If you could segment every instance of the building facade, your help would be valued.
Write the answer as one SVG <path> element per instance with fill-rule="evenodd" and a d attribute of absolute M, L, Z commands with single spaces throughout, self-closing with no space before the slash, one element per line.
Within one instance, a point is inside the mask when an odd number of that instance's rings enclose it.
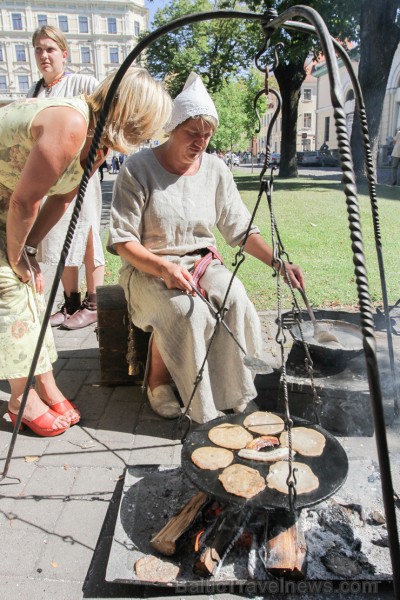
<path fill-rule="evenodd" d="M 60 0 L 31 0 L 3 0 L 0 10 L 0 106 L 25 96 L 33 82 L 38 80 L 40 75 L 37 69 L 31 40 L 34 30 L 46 24 L 58 27 L 66 36 L 69 46 L 69 53 L 67 70 L 73 73 L 92 75 L 100 81 L 108 74 L 116 70 L 136 45 L 139 35 L 148 29 L 148 10 L 144 4 L 144 0 L 92 0 L 88 2 L 81 0 L 74 0 L 69 4 Z"/>
<path fill-rule="evenodd" d="M 387 150 L 388 142 L 400 127 L 400 45 L 399 45 L 393 59 L 386 90 L 378 139 L 379 149 L 378 160 L 381 164 L 387 162 Z M 328 73 L 325 62 L 316 65 L 313 72 L 318 82 L 316 117 L 316 149 L 320 148 L 322 142 L 327 142 L 331 150 L 337 150 L 337 140 L 334 121 L 333 108 L 331 103 Z M 351 135 L 355 106 L 355 97 L 351 81 L 347 71 L 341 60 L 339 60 L 339 75 L 342 86 L 345 105 L 346 121 L 349 135 Z M 356 49 L 350 51 L 350 56 L 353 68 L 356 74 L 358 73 L 359 56 Z"/>
<path fill-rule="evenodd" d="M 302 85 L 300 98 L 298 106 L 297 136 L 296 145 L 297 151 L 313 150 L 315 147 L 316 125 L 317 89 L 317 81 L 312 72 L 314 62 L 310 61 L 306 68 L 307 75 Z M 265 151 L 268 128 L 270 124 L 277 106 L 277 101 L 274 95 L 270 94 L 267 109 L 261 119 L 261 126 L 260 131 L 256 138 L 255 154 L 261 153 Z M 272 153 L 281 153 L 282 114 L 280 113 L 273 126 L 271 134 L 270 147 Z"/>

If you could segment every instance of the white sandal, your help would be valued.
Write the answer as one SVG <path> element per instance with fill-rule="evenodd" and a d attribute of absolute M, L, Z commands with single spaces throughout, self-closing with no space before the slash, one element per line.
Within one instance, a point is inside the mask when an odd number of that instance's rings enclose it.
<path fill-rule="evenodd" d="M 165 384 L 156 387 L 152 392 L 149 386 L 147 388 L 147 394 L 151 408 L 155 413 L 164 418 L 171 419 L 177 418 L 182 415 L 181 407 L 170 385 Z"/>

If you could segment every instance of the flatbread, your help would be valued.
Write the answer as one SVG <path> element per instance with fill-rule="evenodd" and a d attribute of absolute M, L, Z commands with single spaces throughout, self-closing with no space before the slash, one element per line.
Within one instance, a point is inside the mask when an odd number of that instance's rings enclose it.
<path fill-rule="evenodd" d="M 228 423 L 223 423 L 211 429 L 208 434 L 210 441 L 219 446 L 230 449 L 240 449 L 245 447 L 254 437 L 242 426 Z"/>
<path fill-rule="evenodd" d="M 251 498 L 255 496 L 265 489 L 266 485 L 265 480 L 257 470 L 240 464 L 235 464 L 228 467 L 220 474 L 218 478 L 221 482 L 225 490 L 229 493 L 246 498 Z"/>
<path fill-rule="evenodd" d="M 319 480 L 308 465 L 298 462 L 293 462 L 292 465 L 293 469 L 297 469 L 294 475 L 296 479 L 295 488 L 298 495 L 312 492 L 319 487 Z M 286 461 L 279 461 L 279 462 L 272 464 L 266 479 L 268 487 L 275 489 L 279 492 L 286 494 L 289 494 L 288 486 L 286 481 L 289 473 L 289 463 Z"/>
<path fill-rule="evenodd" d="M 264 411 L 256 411 L 247 416 L 244 420 L 243 425 L 251 431 L 263 435 L 270 435 L 282 432 L 284 428 L 284 422 L 282 418 L 270 412 Z"/>
<path fill-rule="evenodd" d="M 305 427 L 294 427 L 291 429 L 292 435 L 292 448 L 300 455 L 313 457 L 316 456 L 320 456 L 323 452 L 326 440 L 325 436 L 321 433 L 314 429 Z M 284 431 L 280 437 L 280 445 L 288 447 L 289 444 L 288 439 L 288 432 Z"/>
<path fill-rule="evenodd" d="M 214 470 L 227 467 L 232 463 L 234 456 L 232 452 L 225 448 L 218 448 L 210 446 L 198 447 L 192 454 L 191 457 L 192 462 L 199 468 L 207 470 Z"/>
<path fill-rule="evenodd" d="M 177 579 L 180 569 L 178 565 L 158 558 L 152 555 L 147 555 L 135 562 L 135 571 L 137 576 L 141 581 L 145 581 L 165 583 L 173 582 Z"/>

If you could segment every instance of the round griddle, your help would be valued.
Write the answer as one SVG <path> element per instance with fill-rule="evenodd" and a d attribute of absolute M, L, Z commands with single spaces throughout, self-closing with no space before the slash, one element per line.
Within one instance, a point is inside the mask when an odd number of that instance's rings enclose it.
<path fill-rule="evenodd" d="M 199 447 L 208 446 L 218 447 L 209 440 L 208 435 L 209 430 L 218 425 L 224 423 L 238 424 L 242 425 L 246 414 L 239 414 L 217 419 L 200 426 L 189 434 L 183 446 L 182 455 L 182 468 L 191 481 L 202 491 L 224 502 L 268 509 L 289 509 L 289 496 L 267 487 L 261 492 L 249 500 L 226 492 L 218 478 L 223 469 L 211 470 L 200 469 L 192 462 L 191 457 L 192 452 Z M 307 464 L 319 480 L 319 488 L 309 493 L 297 495 L 295 507 L 297 509 L 314 505 L 328 498 L 338 490 L 346 479 L 348 470 L 348 461 L 346 453 L 336 438 L 319 426 L 302 419 L 293 418 L 294 426 L 304 426 L 321 432 L 327 438 L 322 455 L 318 457 L 306 457 L 296 453 L 292 460 Z M 233 450 L 234 456 L 233 464 L 242 464 L 255 469 L 265 478 L 268 474 L 271 463 L 261 463 L 257 461 L 239 458 L 237 450 Z M 253 433 L 254 437 L 260 435 Z"/>
<path fill-rule="evenodd" d="M 363 338 L 361 328 L 348 322 L 337 320 L 322 320 L 318 319 L 318 324 L 322 326 L 326 325 L 328 331 L 336 336 L 342 346 L 338 348 L 335 344 L 323 343 L 318 343 L 314 338 L 314 327 L 312 321 L 302 321 L 302 328 L 304 339 L 308 346 L 312 357 L 316 359 L 330 359 L 334 361 L 343 357 L 350 358 L 360 353 L 363 349 Z M 302 345 L 302 339 L 300 333 L 299 325 L 297 323 L 292 326 L 290 330 L 295 342 Z"/>

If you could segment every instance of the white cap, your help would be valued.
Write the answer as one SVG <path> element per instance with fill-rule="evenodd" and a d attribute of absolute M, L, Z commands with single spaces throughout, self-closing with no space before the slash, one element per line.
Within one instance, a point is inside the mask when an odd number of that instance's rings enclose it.
<path fill-rule="evenodd" d="M 201 79 L 196 73 L 192 72 L 189 76 L 182 91 L 175 99 L 173 103 L 173 108 L 171 118 L 165 127 L 165 132 L 170 132 L 189 118 L 201 115 L 206 115 L 214 117 L 219 124 L 217 111 L 214 103 L 207 91 Z"/>

